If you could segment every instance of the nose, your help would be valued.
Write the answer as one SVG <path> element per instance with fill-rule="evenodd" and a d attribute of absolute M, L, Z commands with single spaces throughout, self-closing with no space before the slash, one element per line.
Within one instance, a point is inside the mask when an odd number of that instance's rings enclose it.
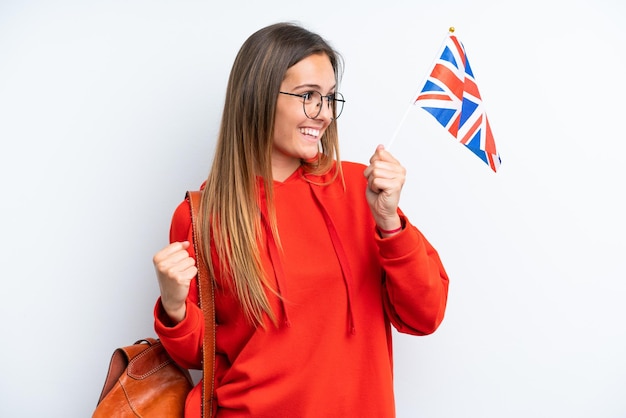
<path fill-rule="evenodd" d="M 329 123 L 333 121 L 334 119 L 333 109 L 329 100 L 325 97 L 323 97 L 320 105 L 321 107 L 320 112 L 316 119 L 324 119 L 328 121 Z"/>

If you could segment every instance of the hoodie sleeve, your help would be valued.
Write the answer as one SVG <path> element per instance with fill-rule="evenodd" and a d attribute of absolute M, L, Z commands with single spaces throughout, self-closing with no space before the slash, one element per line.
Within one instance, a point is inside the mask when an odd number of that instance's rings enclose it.
<path fill-rule="evenodd" d="M 204 326 L 203 314 L 198 304 L 198 291 L 196 279 L 192 279 L 190 288 L 186 303 L 186 317 L 177 324 L 173 325 L 163 308 L 160 297 L 157 301 L 154 310 L 154 324 L 155 330 L 166 350 L 174 360 L 183 367 L 191 369 L 201 369 L 201 350 L 203 338 Z M 185 241 L 193 242 L 193 235 L 189 204 L 185 199 L 177 208 L 173 216 L 170 231 L 170 242 Z M 193 244 L 187 249 L 191 257 L 195 258 Z"/>
<path fill-rule="evenodd" d="M 411 224 L 404 215 L 400 213 L 404 229 L 396 235 L 383 239 L 376 233 L 376 240 L 380 249 L 381 262 L 384 272 L 383 302 L 387 313 L 393 325 L 399 332 L 416 335 L 427 335 L 433 333 L 438 327 L 443 319 L 447 301 L 448 287 L 448 277 L 437 252 L 417 228 Z"/>

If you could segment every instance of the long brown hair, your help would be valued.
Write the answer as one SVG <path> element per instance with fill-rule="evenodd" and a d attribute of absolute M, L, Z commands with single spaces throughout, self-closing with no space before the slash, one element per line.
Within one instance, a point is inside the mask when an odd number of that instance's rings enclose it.
<path fill-rule="evenodd" d="M 262 178 L 271 230 L 276 242 L 280 244 L 273 203 L 273 186 L 271 160 L 276 103 L 281 84 L 288 69 L 303 59 L 313 54 L 324 53 L 329 57 L 338 85 L 342 70 L 341 56 L 321 37 L 293 23 L 279 23 L 261 29 L 250 36 L 243 44 L 234 62 L 228 82 L 222 119 L 213 162 L 204 190 L 201 207 L 202 253 L 214 278 L 215 272 L 211 256 L 211 243 L 218 257 L 221 277 L 230 277 L 229 282 L 240 302 L 246 317 L 252 324 L 264 326 L 263 313 L 267 314 L 273 323 L 278 323 L 266 295 L 266 290 L 276 293 L 265 277 L 261 261 L 260 249 L 262 233 L 260 195 L 258 176 Z M 312 162 L 302 162 L 306 172 L 314 174 L 326 173 L 333 167 L 333 160 L 337 161 L 334 176 L 341 175 L 339 160 L 337 122 L 330 124 L 321 139 L 321 150 L 319 158 Z"/>

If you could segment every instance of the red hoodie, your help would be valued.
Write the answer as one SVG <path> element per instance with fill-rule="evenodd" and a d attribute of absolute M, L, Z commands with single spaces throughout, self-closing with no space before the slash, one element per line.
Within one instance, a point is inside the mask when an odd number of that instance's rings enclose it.
<path fill-rule="evenodd" d="M 419 231 L 400 213 L 404 228 L 399 234 L 383 239 L 378 235 L 365 195 L 364 165 L 344 162 L 345 191 L 339 178 L 329 186 L 316 185 L 305 179 L 302 170 L 297 170 L 287 181 L 274 183 L 275 204 L 282 249 L 267 235 L 262 252 L 264 268 L 270 281 L 281 297 L 267 293 L 273 309 L 280 321 L 277 328 L 266 318 L 266 328 L 251 326 L 246 320 L 239 304 L 222 277 L 217 277 L 216 302 L 216 330 L 215 416 L 220 418 L 249 416 L 302 418 L 337 417 L 382 418 L 395 416 L 393 380 L 391 325 L 404 334 L 425 335 L 434 332 L 443 319 L 447 298 L 448 278 L 436 251 Z M 174 327 L 167 327 L 168 321 L 159 299 L 155 308 L 155 329 L 170 355 L 183 367 L 200 369 L 203 328 L 202 312 L 198 307 L 198 290 L 194 279 L 189 293 L 186 318 Z M 189 204 L 184 200 L 174 213 L 170 234 L 170 242 L 193 240 Z M 202 388 L 200 383 L 188 395 L 185 417 L 200 417 Z M 308 175 L 308 179 L 322 185 L 330 175 L 318 177 Z M 188 251 L 195 258 L 192 245 Z"/>

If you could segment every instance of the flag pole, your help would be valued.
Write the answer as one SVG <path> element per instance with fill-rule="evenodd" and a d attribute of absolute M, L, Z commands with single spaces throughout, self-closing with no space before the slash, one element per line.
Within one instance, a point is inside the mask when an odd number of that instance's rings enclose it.
<path fill-rule="evenodd" d="M 394 142 L 400 131 L 402 126 L 415 103 L 418 95 L 420 91 L 423 87 L 426 81 L 423 81 L 419 86 L 416 92 L 413 96 L 413 98 L 411 102 L 406 109 L 402 118 L 397 126 L 391 139 L 386 147 L 387 150 L 390 150 L 392 145 Z M 448 35 L 454 33 L 455 29 L 454 27 L 450 27 L 446 36 L 442 42 L 438 51 L 442 51 L 441 50 L 445 42 Z M 440 58 L 438 54 L 429 68 L 433 67 L 436 60 Z M 428 75 L 427 75 L 424 80 L 428 80 Z"/>
<path fill-rule="evenodd" d="M 400 130 L 410 111 L 414 104 L 413 100 L 408 106 L 404 113 L 404 114 L 397 127 L 396 128 L 394 133 L 390 141 L 386 147 L 387 150 L 390 150 L 393 143 L 398 135 Z"/>

